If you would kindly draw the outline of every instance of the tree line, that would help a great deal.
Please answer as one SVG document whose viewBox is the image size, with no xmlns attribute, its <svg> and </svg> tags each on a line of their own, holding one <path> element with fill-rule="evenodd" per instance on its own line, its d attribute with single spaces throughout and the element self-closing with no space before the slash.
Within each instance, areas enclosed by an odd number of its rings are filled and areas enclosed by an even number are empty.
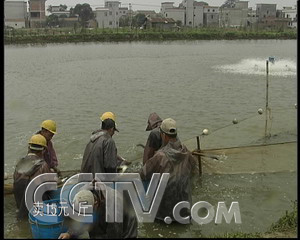
<svg viewBox="0 0 300 240">
<path fill-rule="evenodd" d="M 62 25 L 65 18 L 74 18 L 74 17 L 78 18 L 78 21 L 82 28 L 87 26 L 87 22 L 91 20 L 95 20 L 96 17 L 90 5 L 86 3 L 83 4 L 76 4 L 75 8 L 71 7 L 70 9 L 70 13 L 68 17 L 68 15 L 63 13 L 60 15 L 54 14 L 52 10 L 52 6 L 50 5 L 47 9 L 47 11 L 51 13 L 46 19 L 46 26 L 51 27 L 55 27 L 60 26 Z M 120 17 L 119 22 L 119 26 L 122 27 L 130 27 L 128 26 L 136 27 L 140 27 L 145 23 L 146 19 L 145 13 L 144 15 L 140 13 L 136 15 L 131 17 L 132 16 L 124 16 Z M 67 10 L 67 6 L 65 5 L 60 5 L 59 7 L 59 11 L 65 11 Z"/>
</svg>

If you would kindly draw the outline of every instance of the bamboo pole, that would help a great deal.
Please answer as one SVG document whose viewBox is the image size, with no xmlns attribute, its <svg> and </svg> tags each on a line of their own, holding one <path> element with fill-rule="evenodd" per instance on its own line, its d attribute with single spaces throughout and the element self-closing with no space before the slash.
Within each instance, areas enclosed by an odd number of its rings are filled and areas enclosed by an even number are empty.
<svg viewBox="0 0 300 240">
<path fill-rule="evenodd" d="M 198 152 L 198 149 L 196 152 L 192 152 L 193 156 L 194 155 L 202 157 L 200 156 L 205 157 L 206 157 L 214 159 L 219 160 L 220 157 L 216 155 L 206 154 L 202 152 Z"/>
<path fill-rule="evenodd" d="M 269 112 L 268 108 L 269 110 L 268 103 L 268 96 L 269 82 L 268 78 L 269 72 L 269 62 L 270 61 L 266 60 L 266 112 L 265 110 L 266 114 L 265 127 L 265 137 L 267 137 L 267 132 L 268 118 Z"/>
<path fill-rule="evenodd" d="M 198 159 L 199 169 L 199 176 L 202 176 L 202 168 L 201 157 L 202 156 L 198 155 Z M 197 149 L 199 153 L 201 151 L 200 146 L 200 138 L 201 137 L 197 136 Z"/>
</svg>

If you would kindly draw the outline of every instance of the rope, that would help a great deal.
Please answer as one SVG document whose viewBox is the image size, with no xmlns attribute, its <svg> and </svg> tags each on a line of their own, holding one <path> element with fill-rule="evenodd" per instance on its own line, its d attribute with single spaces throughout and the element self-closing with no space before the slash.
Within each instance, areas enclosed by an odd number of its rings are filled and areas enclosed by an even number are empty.
<svg viewBox="0 0 300 240">
<path fill-rule="evenodd" d="M 267 111 L 269 111 L 269 115 L 268 119 L 270 120 L 269 133 L 271 132 L 273 120 L 273 116 L 270 107 L 268 107 L 268 109 L 265 114 L 267 114 Z M 232 123 L 226 125 L 216 129 L 212 131 L 211 130 L 211 135 L 212 134 L 218 131 L 231 126 L 234 124 Z M 248 120 L 257 116 L 258 113 L 256 113 L 239 121 L 238 123 L 242 122 L 246 120 Z M 273 111 L 275 112 L 283 110 L 292 110 L 295 108 L 285 108 L 281 107 L 283 108 L 277 108 L 272 110 Z M 185 140 L 186 141 L 188 141 L 194 139 L 196 136 L 193 137 Z M 282 142 L 285 143 L 290 143 L 288 142 Z M 271 135 L 272 134 L 268 135 L 271 136 Z M 295 110 L 297 110 L 296 108 Z"/>
</svg>

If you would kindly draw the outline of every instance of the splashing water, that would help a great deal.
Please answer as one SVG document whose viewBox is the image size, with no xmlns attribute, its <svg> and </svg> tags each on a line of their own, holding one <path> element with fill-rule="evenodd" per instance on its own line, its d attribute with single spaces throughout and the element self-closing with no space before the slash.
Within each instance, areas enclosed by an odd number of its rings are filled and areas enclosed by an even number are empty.
<svg viewBox="0 0 300 240">
<path fill-rule="evenodd" d="M 266 73 L 266 59 L 258 58 L 256 59 L 244 59 L 239 62 L 240 63 L 232 64 L 215 66 L 215 69 L 222 72 L 227 73 L 239 74 L 256 75 L 265 75 Z M 286 77 L 291 76 L 296 76 L 296 62 L 286 59 L 279 59 L 279 60 L 275 58 L 275 62 L 273 63 L 269 62 L 269 75 L 274 76 Z"/>
</svg>

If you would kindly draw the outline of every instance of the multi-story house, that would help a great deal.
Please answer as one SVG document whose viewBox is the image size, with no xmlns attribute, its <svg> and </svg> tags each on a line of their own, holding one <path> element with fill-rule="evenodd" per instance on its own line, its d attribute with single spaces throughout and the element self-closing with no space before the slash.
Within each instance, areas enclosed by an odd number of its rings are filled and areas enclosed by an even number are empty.
<svg viewBox="0 0 300 240">
<path fill-rule="evenodd" d="M 161 13 L 163 17 L 172 18 L 176 21 L 180 21 L 181 22 L 183 26 L 194 27 L 200 27 L 204 26 L 204 7 L 207 7 L 208 4 L 204 2 L 199 2 L 192 0 L 184 0 L 180 3 L 178 7 L 174 7 L 173 2 L 163 2 L 161 5 Z M 217 11 L 217 7 L 211 7 L 213 8 L 215 12 L 211 12 L 214 14 L 213 19 L 217 19 L 218 22 L 218 16 L 214 15 L 219 11 Z M 212 23 L 211 19 L 212 19 L 210 15 L 210 19 L 207 22 L 210 24 Z"/>
<path fill-rule="evenodd" d="M 175 20 L 176 22 L 180 22 L 182 24 L 180 25 L 185 25 L 185 8 L 181 7 L 175 7 L 173 6 L 174 2 L 164 2 L 162 3 L 161 4 L 161 13 L 163 17 L 167 18 L 171 18 Z"/>
<path fill-rule="evenodd" d="M 267 18 L 276 18 L 276 4 L 256 4 L 256 14 L 258 18 L 258 22 L 260 22 Z"/>
<path fill-rule="evenodd" d="M 243 27 L 249 25 L 249 16 L 248 1 L 238 1 L 233 5 L 225 6 L 220 8 L 220 19 L 219 24 L 220 22 L 220 27 Z M 250 15 L 253 16 L 253 15 L 254 14 Z"/>
<path fill-rule="evenodd" d="M 43 27 L 45 23 L 46 18 L 45 11 L 45 4 L 46 0 L 30 0 L 29 2 L 28 0 L 29 6 L 29 23 L 30 27 L 35 28 L 39 27 Z"/>
<path fill-rule="evenodd" d="M 256 10 L 257 18 L 258 16 L 258 21 L 257 23 L 259 28 L 276 29 L 283 29 L 288 27 L 288 23 L 290 22 L 290 19 L 284 18 L 282 15 L 282 11 L 277 11 L 276 8 L 276 4 L 257 4 Z"/>
<path fill-rule="evenodd" d="M 297 28 L 297 6 L 293 7 L 295 8 L 291 7 L 283 7 L 282 12 L 282 17 L 288 19 L 289 19 L 288 27 L 293 28 Z"/>
<path fill-rule="evenodd" d="M 118 28 L 119 26 L 119 18 L 128 14 L 128 8 L 124 8 L 120 7 L 121 2 L 117 1 L 105 1 L 105 6 L 103 7 L 96 8 L 95 12 L 97 24 L 98 24 L 98 28 Z"/>
<path fill-rule="evenodd" d="M 21 1 L 4 1 L 4 22 L 5 26 L 7 26 L 15 28 L 23 28 L 27 27 L 28 23 L 27 6 L 27 2 Z"/>
<path fill-rule="evenodd" d="M 218 27 L 219 25 L 219 7 L 208 6 L 204 6 L 203 9 L 203 25 L 206 27 Z"/>
</svg>

